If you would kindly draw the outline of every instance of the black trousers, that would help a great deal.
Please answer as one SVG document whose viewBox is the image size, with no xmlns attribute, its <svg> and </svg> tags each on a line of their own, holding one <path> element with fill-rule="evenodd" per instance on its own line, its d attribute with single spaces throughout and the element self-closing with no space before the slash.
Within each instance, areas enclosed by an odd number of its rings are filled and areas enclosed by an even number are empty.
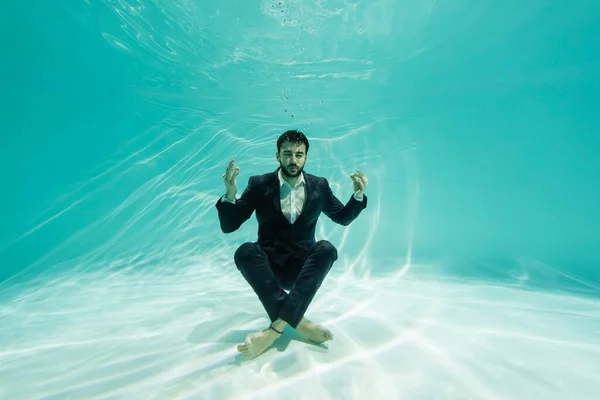
<svg viewBox="0 0 600 400">
<path fill-rule="evenodd" d="M 234 255 L 235 264 L 257 295 L 272 322 L 279 318 L 287 322 L 291 327 L 296 328 L 338 256 L 337 249 L 328 241 L 322 240 L 314 243 L 309 249 L 292 254 L 286 260 L 285 265 L 277 265 L 278 257 L 269 254 L 257 243 L 247 242 L 242 244 L 236 251 Z M 287 294 L 284 290 L 290 290 Z"/>
</svg>

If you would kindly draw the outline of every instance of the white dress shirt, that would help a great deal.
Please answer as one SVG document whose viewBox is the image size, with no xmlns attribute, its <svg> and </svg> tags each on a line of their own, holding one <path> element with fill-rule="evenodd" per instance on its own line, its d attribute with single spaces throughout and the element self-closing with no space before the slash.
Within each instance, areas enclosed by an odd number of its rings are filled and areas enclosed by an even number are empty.
<svg viewBox="0 0 600 400">
<path fill-rule="evenodd" d="M 306 197 L 306 187 L 303 174 L 300 174 L 299 178 L 295 186 L 292 186 L 283 178 L 281 168 L 278 172 L 278 176 L 280 185 L 280 194 L 281 210 L 286 219 L 292 224 L 295 222 L 303 210 Z M 233 202 L 224 195 L 221 200 L 223 201 L 235 203 L 235 198 Z M 363 196 L 358 196 L 354 193 L 354 198 L 358 201 L 363 201 Z"/>
<path fill-rule="evenodd" d="M 281 208 L 282 212 L 288 221 L 293 224 L 302 211 L 304 207 L 306 194 L 304 178 L 302 172 L 299 176 L 299 179 L 293 188 L 288 182 L 284 180 L 280 169 L 278 174 L 280 185 L 280 192 Z"/>
</svg>

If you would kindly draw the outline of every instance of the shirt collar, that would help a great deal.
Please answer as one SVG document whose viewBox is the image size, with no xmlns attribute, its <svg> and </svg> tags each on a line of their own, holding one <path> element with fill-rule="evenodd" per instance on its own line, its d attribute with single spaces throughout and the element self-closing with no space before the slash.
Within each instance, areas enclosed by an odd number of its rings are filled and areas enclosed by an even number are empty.
<svg viewBox="0 0 600 400">
<path fill-rule="evenodd" d="M 278 172 L 278 176 L 280 184 L 280 186 L 288 185 L 291 186 L 289 183 L 284 180 L 282 175 L 281 168 L 280 168 Z M 296 185 L 296 186 L 303 185 L 304 185 L 304 178 L 303 173 L 301 173 Z"/>
</svg>

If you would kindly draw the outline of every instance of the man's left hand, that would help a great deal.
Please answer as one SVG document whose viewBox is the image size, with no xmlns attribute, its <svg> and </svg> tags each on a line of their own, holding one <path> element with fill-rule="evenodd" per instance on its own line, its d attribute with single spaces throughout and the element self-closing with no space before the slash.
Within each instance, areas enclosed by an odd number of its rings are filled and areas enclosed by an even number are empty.
<svg viewBox="0 0 600 400">
<path fill-rule="evenodd" d="M 358 196 L 362 196 L 365 191 L 368 184 L 368 180 L 364 173 L 357 169 L 357 173 L 351 174 L 350 177 L 352 178 L 353 182 L 354 193 Z"/>
</svg>

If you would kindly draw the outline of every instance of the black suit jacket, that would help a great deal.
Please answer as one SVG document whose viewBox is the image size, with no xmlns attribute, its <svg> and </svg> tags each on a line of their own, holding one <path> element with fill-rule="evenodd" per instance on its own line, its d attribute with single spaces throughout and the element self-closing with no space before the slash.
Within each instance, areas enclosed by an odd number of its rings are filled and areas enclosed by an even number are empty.
<svg viewBox="0 0 600 400">
<path fill-rule="evenodd" d="M 216 204 L 221 228 L 224 233 L 230 233 L 236 231 L 255 211 L 258 224 L 258 243 L 264 248 L 269 248 L 281 254 L 309 248 L 315 241 L 315 229 L 319 217 L 322 212 L 336 223 L 343 225 L 349 225 L 367 205 L 367 196 L 363 194 L 362 202 L 356 200 L 353 194 L 345 205 L 340 202 L 332 192 L 327 179 L 309 174 L 303 171 L 306 193 L 305 204 L 302 212 L 292 225 L 281 212 L 280 185 L 278 177 L 279 168 L 273 172 L 249 177 L 247 188 L 235 203 L 223 202 L 220 197 Z"/>
</svg>

